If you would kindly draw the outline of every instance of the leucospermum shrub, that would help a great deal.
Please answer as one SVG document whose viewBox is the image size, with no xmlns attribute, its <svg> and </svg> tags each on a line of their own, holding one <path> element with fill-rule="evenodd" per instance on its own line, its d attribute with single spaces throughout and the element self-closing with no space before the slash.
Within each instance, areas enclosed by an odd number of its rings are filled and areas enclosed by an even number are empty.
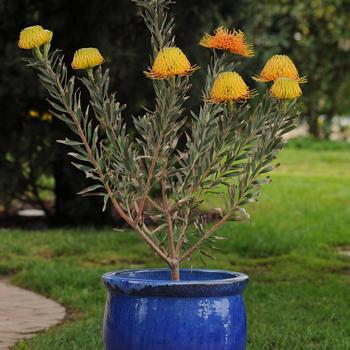
<svg viewBox="0 0 350 350">
<path fill-rule="evenodd" d="M 190 86 L 190 76 L 199 68 L 190 62 L 183 51 L 175 45 L 174 21 L 166 12 L 171 0 L 133 0 L 139 6 L 146 25 L 150 32 L 153 53 L 150 66 L 145 75 L 152 80 L 155 96 L 154 108 L 133 119 L 137 135 L 134 139 L 130 137 L 122 117 L 124 106 L 117 101 L 116 94 L 109 92 L 109 71 L 101 67 L 105 59 L 96 47 L 76 50 L 71 68 L 86 70 L 86 77 L 81 79 L 90 96 L 89 106 L 81 106 L 80 93 L 76 88 L 75 77 L 69 77 L 63 56 L 57 51 L 49 51 L 52 33 L 39 26 L 24 29 L 20 34 L 19 47 L 33 50 L 34 57 L 27 59 L 27 63 L 37 71 L 40 81 L 48 91 L 53 115 L 62 120 L 75 134 L 77 138 L 58 141 L 72 148 L 73 164 L 95 183 L 79 194 L 103 196 L 105 205 L 110 201 L 116 211 L 159 257 L 170 266 L 172 280 L 180 279 L 179 265 L 184 261 L 190 259 L 194 251 L 209 257 L 208 250 L 217 238 L 214 234 L 219 227 L 227 221 L 248 220 L 249 216 L 244 207 L 249 203 L 257 200 L 261 186 L 271 181 L 267 175 L 274 167 L 273 162 L 284 144 L 283 135 L 294 128 L 297 115 L 296 100 L 301 94 L 300 83 L 306 80 L 300 76 L 294 64 L 287 56 L 279 55 L 273 56 L 255 79 L 262 82 L 271 82 L 273 87 L 263 96 L 258 96 L 235 70 L 239 57 L 248 58 L 254 55 L 253 46 L 248 44 L 243 32 L 219 27 L 213 35 L 205 34 L 199 45 L 212 50 L 212 57 L 208 67 L 202 102 L 198 112 L 192 112 L 191 129 L 185 128 L 186 116 L 184 106 Z M 212 191 L 224 193 L 225 205 L 217 210 L 221 216 L 213 225 L 207 225 L 206 218 L 198 209 L 205 194 Z M 179 150 L 176 145 L 183 134 L 186 138 L 186 148 Z M 261 99 L 254 108 L 248 104 L 251 98 Z M 154 195 L 152 189 L 161 187 L 161 194 Z"/>
</svg>

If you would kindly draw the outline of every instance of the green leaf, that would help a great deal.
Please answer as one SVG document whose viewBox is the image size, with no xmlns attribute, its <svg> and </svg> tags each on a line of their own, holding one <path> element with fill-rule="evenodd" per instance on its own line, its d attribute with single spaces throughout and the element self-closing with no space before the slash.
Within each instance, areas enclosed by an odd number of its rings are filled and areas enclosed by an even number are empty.
<svg viewBox="0 0 350 350">
<path fill-rule="evenodd" d="M 76 141 L 70 140 L 67 138 L 63 139 L 65 140 L 58 140 L 55 142 L 60 143 L 66 145 L 72 146 L 83 145 L 83 143 L 79 141 Z"/>
<path fill-rule="evenodd" d="M 77 159 L 84 161 L 89 162 L 89 158 L 88 160 L 87 156 L 83 155 L 73 152 L 70 152 L 67 154 Z"/>
<path fill-rule="evenodd" d="M 95 184 L 97 185 L 93 185 L 86 188 L 77 193 L 77 194 L 82 195 L 100 188 L 102 188 L 104 187 L 100 184 Z"/>
</svg>

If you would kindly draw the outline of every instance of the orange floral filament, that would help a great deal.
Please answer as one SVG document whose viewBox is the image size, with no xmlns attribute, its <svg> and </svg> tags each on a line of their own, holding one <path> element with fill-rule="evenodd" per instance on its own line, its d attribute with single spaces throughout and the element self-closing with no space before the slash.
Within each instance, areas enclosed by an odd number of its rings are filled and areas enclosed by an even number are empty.
<svg viewBox="0 0 350 350">
<path fill-rule="evenodd" d="M 251 57 L 255 54 L 251 45 L 246 43 L 245 39 L 245 35 L 242 31 L 238 31 L 234 30 L 231 31 L 223 27 L 220 27 L 214 31 L 214 36 L 206 33 L 199 43 L 201 46 L 209 48 L 230 51 L 228 52 L 246 57 Z"/>
</svg>

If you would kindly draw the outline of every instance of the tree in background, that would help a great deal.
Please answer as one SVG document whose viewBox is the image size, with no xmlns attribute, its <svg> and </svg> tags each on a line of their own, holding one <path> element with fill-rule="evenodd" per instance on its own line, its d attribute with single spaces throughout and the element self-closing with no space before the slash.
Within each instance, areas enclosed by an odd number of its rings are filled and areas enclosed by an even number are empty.
<svg viewBox="0 0 350 350">
<path fill-rule="evenodd" d="M 263 61 L 270 53 L 277 53 L 276 49 L 293 57 L 300 69 L 308 75 L 308 83 L 305 88 L 305 97 L 303 101 L 310 133 L 317 138 L 324 137 L 329 138 L 329 126 L 334 116 L 338 114 L 350 113 L 350 101 L 348 96 L 350 77 L 350 2 L 345 0 L 302 0 L 261 1 L 249 0 L 245 4 L 247 11 L 241 15 L 251 19 L 245 24 L 247 24 L 256 44 L 260 49 L 260 57 Z M 326 123 L 321 129 L 320 118 L 321 114 L 325 116 Z"/>
<path fill-rule="evenodd" d="M 53 216 L 49 206 L 45 203 L 45 199 L 52 189 L 52 182 L 50 178 L 52 171 L 52 164 L 55 155 L 52 151 L 52 117 L 49 113 L 36 110 L 29 110 L 19 115 L 16 128 L 7 133 L 3 133 L 0 147 L 1 151 L 0 166 L 1 171 L 0 182 L 0 189 L 2 204 L 7 208 L 9 208 L 14 198 L 41 208 L 49 219 Z M 15 145 L 8 150 L 8 145 Z"/>
</svg>

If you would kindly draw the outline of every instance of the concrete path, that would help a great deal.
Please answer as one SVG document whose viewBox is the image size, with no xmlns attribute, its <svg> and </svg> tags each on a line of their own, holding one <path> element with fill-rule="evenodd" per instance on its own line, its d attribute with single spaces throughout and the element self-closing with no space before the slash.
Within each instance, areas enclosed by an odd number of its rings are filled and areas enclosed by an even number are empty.
<svg viewBox="0 0 350 350">
<path fill-rule="evenodd" d="M 11 285 L 6 281 L 0 280 L 0 350 L 7 350 L 16 344 L 19 340 L 35 336 L 40 331 L 45 330 L 63 320 L 65 313 L 65 308 L 53 301 L 34 293 Z"/>
</svg>

